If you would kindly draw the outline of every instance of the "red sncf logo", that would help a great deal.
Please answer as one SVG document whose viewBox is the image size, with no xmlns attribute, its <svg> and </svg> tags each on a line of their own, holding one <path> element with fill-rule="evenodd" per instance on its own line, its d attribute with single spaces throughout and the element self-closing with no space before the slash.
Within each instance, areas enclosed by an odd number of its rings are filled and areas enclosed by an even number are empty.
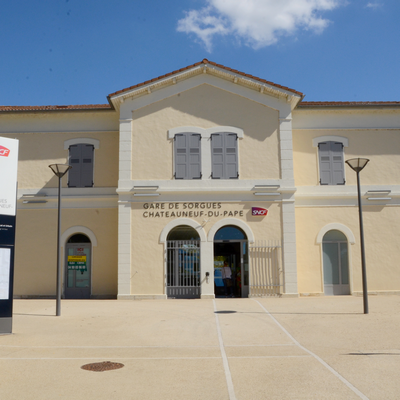
<svg viewBox="0 0 400 400">
<path fill-rule="evenodd" d="M 0 145 L 0 156 L 3 156 L 8 157 L 8 156 L 10 152 L 10 150 L 5 147 Z"/>
<path fill-rule="evenodd" d="M 256 207 L 252 207 L 252 216 L 266 216 L 268 212 L 268 210 L 264 208 Z"/>
</svg>

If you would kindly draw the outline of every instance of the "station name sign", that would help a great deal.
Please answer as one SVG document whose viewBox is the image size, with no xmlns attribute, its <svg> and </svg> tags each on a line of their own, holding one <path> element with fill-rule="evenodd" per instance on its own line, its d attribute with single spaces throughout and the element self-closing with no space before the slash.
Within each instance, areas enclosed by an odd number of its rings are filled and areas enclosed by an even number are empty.
<svg viewBox="0 0 400 400">
<path fill-rule="evenodd" d="M 223 210 L 223 203 L 217 202 L 192 202 L 182 203 L 172 202 L 170 203 L 144 203 L 143 206 L 144 211 L 142 216 L 145 218 L 180 218 L 187 217 L 191 218 L 196 217 L 244 217 L 244 210 Z"/>
</svg>

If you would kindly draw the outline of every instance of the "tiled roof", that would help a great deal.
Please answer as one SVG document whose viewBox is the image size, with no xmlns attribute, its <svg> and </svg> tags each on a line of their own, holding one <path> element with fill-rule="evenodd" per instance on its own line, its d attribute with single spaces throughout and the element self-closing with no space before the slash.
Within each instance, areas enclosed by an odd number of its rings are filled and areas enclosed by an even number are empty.
<svg viewBox="0 0 400 400">
<path fill-rule="evenodd" d="M 140 87 L 148 84 L 153 83 L 159 80 L 164 79 L 180 72 L 184 72 L 185 71 L 203 64 L 213 65 L 214 66 L 236 74 L 276 87 L 296 94 L 302 97 L 303 93 L 297 91 L 284 86 L 279 85 L 269 81 L 235 70 L 208 60 L 204 59 L 201 61 L 196 63 L 180 69 L 147 81 L 138 84 L 118 91 L 113 93 L 108 96 L 109 99 L 114 96 Z"/>
<path fill-rule="evenodd" d="M 90 105 L 62 105 L 40 106 L 0 106 L 0 112 L 23 112 L 44 111 L 66 111 L 89 110 L 107 110 L 107 109 L 111 110 L 113 108 L 108 104 L 94 104 Z"/>
<path fill-rule="evenodd" d="M 364 102 L 360 101 L 353 102 L 349 101 L 345 102 L 339 101 L 303 101 L 298 104 L 298 108 L 307 107 L 322 107 L 320 108 L 327 107 L 367 107 L 396 106 L 400 106 L 400 101 L 391 101 L 387 102 L 383 101 L 372 102 L 368 101 Z"/>
</svg>

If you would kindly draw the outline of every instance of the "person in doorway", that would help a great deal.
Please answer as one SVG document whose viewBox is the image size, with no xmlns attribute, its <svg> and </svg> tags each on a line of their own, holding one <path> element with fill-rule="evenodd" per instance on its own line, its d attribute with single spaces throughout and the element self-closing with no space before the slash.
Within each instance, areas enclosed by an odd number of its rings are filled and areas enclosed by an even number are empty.
<svg viewBox="0 0 400 400">
<path fill-rule="evenodd" d="M 222 270 L 222 277 L 226 296 L 232 296 L 232 272 L 230 267 L 227 261 L 225 261 Z"/>
</svg>

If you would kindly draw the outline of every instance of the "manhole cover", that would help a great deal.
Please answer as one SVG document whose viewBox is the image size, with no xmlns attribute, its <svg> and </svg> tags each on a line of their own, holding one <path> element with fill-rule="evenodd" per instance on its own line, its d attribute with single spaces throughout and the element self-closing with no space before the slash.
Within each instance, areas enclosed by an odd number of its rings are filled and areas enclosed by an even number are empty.
<svg viewBox="0 0 400 400">
<path fill-rule="evenodd" d="M 103 361 L 105 362 L 93 363 L 84 365 L 80 368 L 91 371 L 100 372 L 111 370 L 119 369 L 125 366 L 124 365 L 124 364 L 107 361 Z"/>
</svg>

